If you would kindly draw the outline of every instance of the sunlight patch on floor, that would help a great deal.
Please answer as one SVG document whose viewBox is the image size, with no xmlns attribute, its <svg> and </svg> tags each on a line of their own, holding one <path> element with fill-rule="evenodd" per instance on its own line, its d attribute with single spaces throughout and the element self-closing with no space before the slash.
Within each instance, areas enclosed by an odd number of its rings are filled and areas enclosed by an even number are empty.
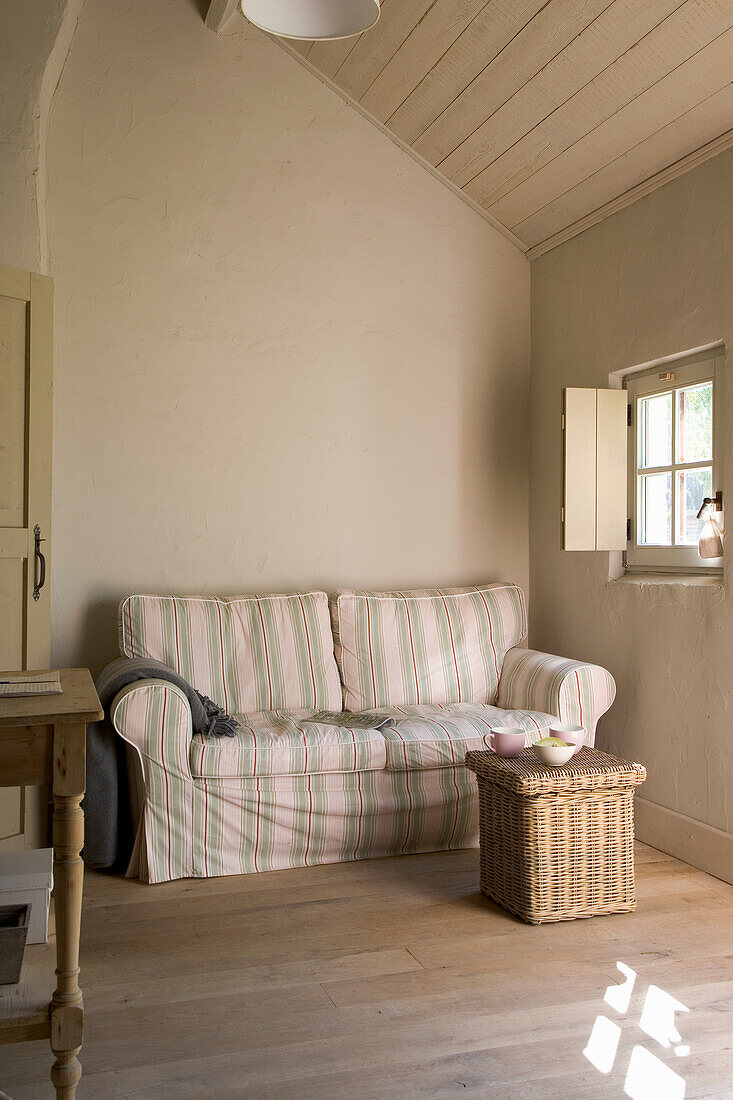
<svg viewBox="0 0 733 1100">
<path fill-rule="evenodd" d="M 684 1078 L 648 1048 L 637 1043 L 632 1047 L 622 1092 L 631 1100 L 684 1100 L 686 1086 Z M 681 1042 L 682 1037 L 675 1023 L 676 1014 L 690 1012 L 687 1007 L 660 987 L 650 984 L 647 989 L 638 1026 L 649 1038 L 678 1057 L 687 1057 L 690 1052 L 690 1046 Z M 583 1052 L 586 1059 L 602 1074 L 609 1075 L 617 1064 L 622 1035 L 621 1025 L 602 1013 L 595 1019 L 588 1042 Z M 628 1012 L 637 979 L 637 972 L 619 960 L 616 965 L 624 980 L 607 988 L 602 1000 L 621 1017 Z"/>
<path fill-rule="evenodd" d="M 644 1047 L 636 1045 L 632 1051 L 623 1091 L 632 1100 L 658 1100 L 663 1097 L 667 1100 L 682 1100 L 685 1094 L 685 1080 Z"/>
</svg>

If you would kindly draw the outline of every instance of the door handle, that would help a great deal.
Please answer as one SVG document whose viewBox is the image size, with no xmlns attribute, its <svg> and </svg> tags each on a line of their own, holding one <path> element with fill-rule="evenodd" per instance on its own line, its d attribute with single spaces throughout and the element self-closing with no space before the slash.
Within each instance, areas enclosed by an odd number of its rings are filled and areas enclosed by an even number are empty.
<svg viewBox="0 0 733 1100">
<path fill-rule="evenodd" d="M 40 548 L 40 543 L 46 540 L 41 538 L 41 531 L 40 527 L 37 523 L 34 528 L 35 545 L 34 556 L 34 580 L 33 599 L 37 602 L 40 598 L 40 590 L 44 586 L 46 577 L 46 559 Z"/>
</svg>

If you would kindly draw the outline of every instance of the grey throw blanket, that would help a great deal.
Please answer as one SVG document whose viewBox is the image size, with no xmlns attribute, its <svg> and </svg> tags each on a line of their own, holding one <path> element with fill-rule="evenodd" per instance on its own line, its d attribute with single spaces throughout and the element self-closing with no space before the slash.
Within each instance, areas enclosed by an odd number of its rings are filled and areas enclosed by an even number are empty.
<svg viewBox="0 0 733 1100">
<path fill-rule="evenodd" d="M 193 732 L 212 736 L 234 736 L 239 724 L 211 700 L 197 692 L 191 685 L 167 665 L 149 658 L 120 658 L 109 664 L 97 678 L 96 687 L 105 715 L 104 721 L 87 725 L 87 769 L 86 792 L 83 804 L 85 815 L 84 861 L 91 867 L 100 870 L 119 870 L 126 864 L 132 851 L 133 831 L 129 807 L 125 743 L 117 734 L 109 718 L 108 709 L 117 693 L 128 684 L 143 679 L 165 680 L 175 685 L 185 693 L 191 707 Z"/>
</svg>

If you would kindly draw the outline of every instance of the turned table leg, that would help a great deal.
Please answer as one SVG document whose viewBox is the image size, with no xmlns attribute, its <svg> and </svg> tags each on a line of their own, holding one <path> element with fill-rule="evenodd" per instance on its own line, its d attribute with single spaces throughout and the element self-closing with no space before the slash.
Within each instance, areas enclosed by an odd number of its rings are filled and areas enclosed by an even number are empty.
<svg viewBox="0 0 733 1100">
<path fill-rule="evenodd" d="M 79 805 L 84 793 L 85 755 L 85 726 L 81 724 L 56 724 L 54 731 L 53 796 L 54 896 L 57 946 L 57 987 L 51 1000 L 51 1047 L 56 1059 L 51 1072 L 51 1078 L 56 1090 L 57 1099 L 74 1100 L 82 1069 L 77 1056 L 82 1044 L 83 1018 L 82 994 L 79 985 L 79 946 L 82 902 L 83 864 L 80 855 L 84 837 L 83 811 Z"/>
</svg>

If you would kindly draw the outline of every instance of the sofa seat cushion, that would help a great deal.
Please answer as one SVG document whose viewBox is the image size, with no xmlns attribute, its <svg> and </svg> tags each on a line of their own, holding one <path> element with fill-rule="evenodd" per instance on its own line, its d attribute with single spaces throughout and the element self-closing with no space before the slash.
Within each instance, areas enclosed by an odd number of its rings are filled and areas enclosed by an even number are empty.
<svg viewBox="0 0 733 1100">
<path fill-rule="evenodd" d="M 324 591 L 281 595 L 216 598 L 137 595 L 126 598 L 119 608 L 119 633 L 121 654 L 130 657 L 149 657 L 162 662 L 181 674 L 192 686 L 232 714 L 282 710 L 342 710 L 341 688 L 334 654 L 327 597 Z"/>
<path fill-rule="evenodd" d="M 192 775 L 197 778 L 238 778 L 381 770 L 386 766 L 387 745 L 381 733 L 375 729 L 354 729 L 307 721 L 307 713 L 262 712 L 235 716 L 240 724 L 236 737 L 207 737 L 197 734 L 192 737 L 189 756 Z"/>
<path fill-rule="evenodd" d="M 493 704 L 506 650 L 518 644 L 526 635 L 526 614 L 523 594 L 517 586 L 503 582 L 469 588 L 384 592 L 340 591 L 330 601 L 335 651 L 343 685 L 345 710 L 357 711 L 394 706 L 466 702 Z"/>
<path fill-rule="evenodd" d="M 492 727 L 513 726 L 528 731 L 528 745 L 547 735 L 551 725 L 558 720 L 555 716 L 539 712 L 520 710 L 505 710 L 491 705 L 463 704 L 452 704 L 444 706 L 434 706 L 387 708 L 387 712 L 395 719 L 396 726 L 382 731 L 387 747 L 387 769 L 398 771 L 440 768 L 463 764 L 466 752 L 475 749 L 485 749 L 488 745 L 487 734 Z"/>
</svg>

